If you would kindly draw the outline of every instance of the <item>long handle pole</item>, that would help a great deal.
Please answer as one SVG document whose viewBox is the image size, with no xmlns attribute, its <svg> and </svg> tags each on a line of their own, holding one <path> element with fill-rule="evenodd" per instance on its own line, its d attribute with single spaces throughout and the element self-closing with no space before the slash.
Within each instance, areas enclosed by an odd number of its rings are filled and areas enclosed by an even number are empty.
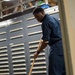
<svg viewBox="0 0 75 75">
<path fill-rule="evenodd" d="M 31 75 L 32 71 L 34 65 L 35 59 L 34 59 L 31 67 L 28 75 Z"/>
</svg>

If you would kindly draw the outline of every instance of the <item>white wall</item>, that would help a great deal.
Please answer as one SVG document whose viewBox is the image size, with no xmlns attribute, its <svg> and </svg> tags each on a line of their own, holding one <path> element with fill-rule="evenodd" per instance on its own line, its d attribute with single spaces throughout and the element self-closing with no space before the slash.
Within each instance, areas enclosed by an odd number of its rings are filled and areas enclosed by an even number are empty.
<svg viewBox="0 0 75 75">
<path fill-rule="evenodd" d="M 59 2 L 60 15 L 61 19 L 61 27 L 63 39 L 64 48 L 65 60 L 67 72 L 67 75 L 75 75 L 75 0 L 58 0 Z"/>
</svg>

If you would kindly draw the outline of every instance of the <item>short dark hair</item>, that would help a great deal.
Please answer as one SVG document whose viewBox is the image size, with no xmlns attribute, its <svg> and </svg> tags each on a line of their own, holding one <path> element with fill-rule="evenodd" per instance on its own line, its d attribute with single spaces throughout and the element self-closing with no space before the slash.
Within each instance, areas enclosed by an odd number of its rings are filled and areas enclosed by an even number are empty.
<svg viewBox="0 0 75 75">
<path fill-rule="evenodd" d="M 44 9 L 39 7 L 38 7 L 33 10 L 33 14 L 41 12 L 44 12 Z"/>
</svg>

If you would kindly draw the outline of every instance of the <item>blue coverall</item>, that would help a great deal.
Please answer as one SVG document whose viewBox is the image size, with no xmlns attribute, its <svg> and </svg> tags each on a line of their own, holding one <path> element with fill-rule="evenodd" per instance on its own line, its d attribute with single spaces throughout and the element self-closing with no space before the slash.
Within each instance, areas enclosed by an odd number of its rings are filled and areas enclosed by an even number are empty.
<svg viewBox="0 0 75 75">
<path fill-rule="evenodd" d="M 54 18 L 54 17 L 47 14 L 46 14 L 43 19 L 42 22 L 42 26 L 41 24 L 42 29 L 42 33 L 43 35 L 42 39 L 49 42 L 50 49 L 49 62 L 49 75 L 66 75 L 65 70 L 64 58 L 63 51 L 62 39 L 61 35 L 60 24 L 58 20 L 59 19 Z"/>
</svg>

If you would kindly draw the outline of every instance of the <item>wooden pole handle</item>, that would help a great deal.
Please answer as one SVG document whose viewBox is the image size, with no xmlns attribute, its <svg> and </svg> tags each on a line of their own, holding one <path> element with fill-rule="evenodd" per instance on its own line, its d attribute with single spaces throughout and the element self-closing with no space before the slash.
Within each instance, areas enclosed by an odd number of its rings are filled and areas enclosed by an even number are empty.
<svg viewBox="0 0 75 75">
<path fill-rule="evenodd" d="M 34 59 L 31 67 L 28 75 L 31 75 L 32 71 L 34 65 L 35 59 Z"/>
</svg>

